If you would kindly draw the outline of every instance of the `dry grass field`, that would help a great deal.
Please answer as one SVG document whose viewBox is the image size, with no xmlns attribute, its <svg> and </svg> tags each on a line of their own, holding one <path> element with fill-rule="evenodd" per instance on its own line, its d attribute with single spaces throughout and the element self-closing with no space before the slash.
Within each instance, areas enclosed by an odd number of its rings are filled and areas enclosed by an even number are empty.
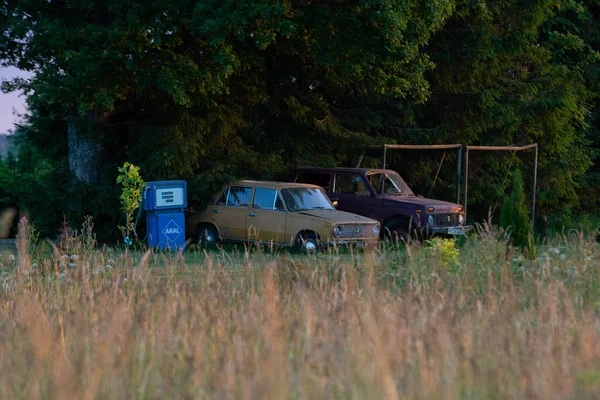
<svg viewBox="0 0 600 400">
<path fill-rule="evenodd" d="M 0 399 L 203 399 L 207 398 L 276 399 L 366 398 L 371 399 L 600 399 L 600 281 L 598 244 L 575 233 L 538 246 L 536 254 L 526 256 L 499 239 L 500 235 L 485 229 L 462 245 L 457 253 L 424 246 L 359 253 L 333 251 L 323 254 L 304 256 L 258 249 L 203 252 L 195 249 L 181 254 L 156 254 L 96 248 L 90 224 L 57 247 L 28 238 L 26 227 L 22 225 L 17 257 L 5 253 L 0 259 Z"/>
</svg>

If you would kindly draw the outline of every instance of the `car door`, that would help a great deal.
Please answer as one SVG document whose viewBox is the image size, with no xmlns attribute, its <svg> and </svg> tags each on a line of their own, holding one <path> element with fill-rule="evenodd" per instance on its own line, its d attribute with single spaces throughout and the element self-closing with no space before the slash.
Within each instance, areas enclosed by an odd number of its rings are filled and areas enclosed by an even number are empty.
<svg viewBox="0 0 600 400">
<path fill-rule="evenodd" d="M 246 240 L 246 221 L 252 193 L 252 187 L 248 186 L 231 186 L 226 188 L 215 204 L 206 208 L 210 213 L 212 221 L 219 229 L 221 238 L 232 240 Z"/>
<path fill-rule="evenodd" d="M 368 185 L 360 174 L 349 172 L 335 172 L 334 183 L 330 196 L 332 202 L 337 205 L 338 210 L 366 216 L 371 215 L 373 211 L 374 202 L 374 198 Z"/>
<path fill-rule="evenodd" d="M 257 187 L 255 189 L 252 206 L 249 210 L 246 222 L 246 227 L 247 239 L 278 244 L 283 244 L 285 240 L 286 212 L 278 190 L 271 188 L 263 188 Z"/>
</svg>

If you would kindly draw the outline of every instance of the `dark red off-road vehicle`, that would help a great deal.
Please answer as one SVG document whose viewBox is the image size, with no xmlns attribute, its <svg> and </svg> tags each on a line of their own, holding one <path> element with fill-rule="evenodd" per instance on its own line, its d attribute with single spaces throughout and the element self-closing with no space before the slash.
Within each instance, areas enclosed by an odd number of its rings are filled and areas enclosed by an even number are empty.
<svg viewBox="0 0 600 400">
<path fill-rule="evenodd" d="M 381 223 L 381 238 L 404 241 L 413 238 L 424 238 L 436 235 L 447 236 L 465 235 L 472 228 L 465 225 L 463 207 L 457 204 L 438 200 L 430 199 L 415 195 L 397 172 L 387 169 L 302 167 L 294 170 L 291 177 L 293 182 L 315 184 L 324 188 L 330 199 L 339 210 L 353 213 L 377 220 Z"/>
</svg>

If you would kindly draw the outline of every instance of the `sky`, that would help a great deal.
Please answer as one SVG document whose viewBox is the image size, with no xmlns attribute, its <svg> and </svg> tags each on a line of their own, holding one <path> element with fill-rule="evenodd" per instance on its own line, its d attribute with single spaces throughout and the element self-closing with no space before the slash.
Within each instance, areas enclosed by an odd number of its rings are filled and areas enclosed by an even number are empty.
<svg viewBox="0 0 600 400">
<path fill-rule="evenodd" d="M 8 133 L 9 129 L 13 129 L 13 124 L 20 119 L 13 112 L 23 113 L 25 110 L 25 97 L 21 95 L 21 93 L 14 92 L 6 94 L 0 91 L 0 134 L 4 133 Z M 15 77 L 26 77 L 30 75 L 28 73 L 15 68 L 6 68 L 0 67 L 0 80 L 9 80 Z"/>
</svg>

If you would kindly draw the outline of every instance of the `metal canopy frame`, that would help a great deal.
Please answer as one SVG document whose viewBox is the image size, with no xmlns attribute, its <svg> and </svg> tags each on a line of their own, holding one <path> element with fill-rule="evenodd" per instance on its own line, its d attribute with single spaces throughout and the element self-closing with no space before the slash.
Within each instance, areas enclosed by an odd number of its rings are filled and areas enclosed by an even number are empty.
<svg viewBox="0 0 600 400">
<path fill-rule="evenodd" d="M 514 152 L 534 149 L 534 158 L 531 201 L 531 223 L 534 227 L 537 181 L 538 153 L 539 146 L 537 142 L 529 145 L 517 146 L 479 146 L 475 145 L 469 146 L 464 146 L 461 144 L 419 145 L 410 145 L 388 144 L 372 146 L 367 147 L 362 153 L 355 167 L 359 168 L 367 151 L 372 150 L 381 150 L 381 168 L 386 169 L 387 150 L 443 150 L 442 156 L 433 182 L 428 194 L 430 195 L 438 177 L 446 155 L 446 150 L 456 149 L 457 153 L 457 178 L 456 203 L 460 205 L 461 171 L 461 164 L 464 147 L 464 156 L 464 195 L 463 206 L 466 222 L 467 214 L 468 186 L 469 158 L 469 151 L 510 151 Z"/>
<path fill-rule="evenodd" d="M 370 146 L 365 149 L 360 156 L 355 167 L 359 168 L 367 151 L 372 150 L 382 150 L 381 168 L 385 170 L 387 158 L 387 150 L 443 150 L 442 154 L 436 174 L 428 193 L 428 197 L 430 195 L 436 183 L 446 156 L 447 150 L 451 150 L 456 149 L 457 155 L 457 176 L 456 203 L 460 204 L 461 171 L 462 152 L 463 144 L 450 144 L 428 145 L 410 145 L 389 144 Z"/>
<path fill-rule="evenodd" d="M 465 184 L 464 204 L 463 204 L 465 215 L 465 221 L 467 216 L 468 181 L 469 161 L 469 151 L 513 151 L 511 152 L 524 151 L 533 149 L 534 153 L 531 195 L 531 222 L 532 228 L 534 227 L 535 215 L 536 193 L 537 184 L 538 150 L 538 143 L 534 143 L 529 145 L 517 146 L 465 146 L 465 150 L 464 154 L 465 160 L 465 179 L 464 186 Z"/>
</svg>

